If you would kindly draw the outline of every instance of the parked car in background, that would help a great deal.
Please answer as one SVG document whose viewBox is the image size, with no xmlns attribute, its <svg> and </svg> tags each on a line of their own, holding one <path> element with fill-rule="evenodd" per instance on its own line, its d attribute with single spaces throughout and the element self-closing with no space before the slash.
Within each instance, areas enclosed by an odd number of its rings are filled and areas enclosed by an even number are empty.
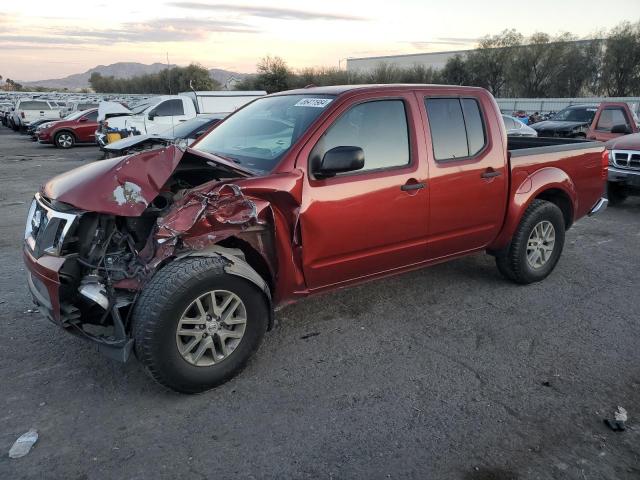
<svg viewBox="0 0 640 480">
<path fill-rule="evenodd" d="M 124 362 L 133 351 L 156 381 L 181 392 L 198 393 L 229 380 L 243 368 L 273 324 L 274 310 L 313 294 L 325 292 L 479 252 L 490 251 L 505 278 L 523 285 L 542 280 L 554 270 L 563 249 L 565 230 L 582 217 L 602 210 L 608 164 L 603 143 L 568 139 L 508 138 L 493 97 L 483 88 L 423 85 L 363 85 L 305 88 L 260 98 L 229 116 L 190 148 L 168 147 L 87 164 L 48 181 L 36 195 L 28 213 L 23 251 L 28 284 L 40 312 L 62 328 L 96 344 L 99 350 Z"/>
<path fill-rule="evenodd" d="M 57 147 L 67 149 L 72 147 L 80 143 L 95 143 L 95 131 L 98 124 L 97 119 L 97 108 L 84 111 L 80 111 L 73 114 L 62 120 L 55 121 L 50 124 L 44 124 L 38 134 L 38 142 L 46 144 L 53 144 Z"/>
<path fill-rule="evenodd" d="M 8 126 L 8 118 L 13 108 L 13 103 L 7 102 L 3 102 L 5 103 L 0 103 L 0 122 L 1 122 L 3 126 Z"/>
<path fill-rule="evenodd" d="M 539 137 L 586 138 L 587 133 L 598 109 L 598 105 L 574 105 L 566 108 L 560 111 L 548 120 L 545 120 L 534 124 L 530 127 L 537 131 Z"/>
<path fill-rule="evenodd" d="M 101 147 L 110 142 L 107 134 L 111 133 L 123 138 L 130 135 L 132 131 L 141 134 L 157 134 L 164 131 L 173 126 L 195 117 L 199 114 L 228 114 L 257 98 L 264 96 L 267 92 L 261 91 L 204 91 L 202 92 L 188 92 L 177 95 L 166 95 L 153 97 L 135 106 L 127 113 L 123 113 L 118 116 L 113 116 L 101 124 L 99 129 L 96 133 L 96 139 Z"/>
<path fill-rule="evenodd" d="M 168 129 L 156 135 L 133 135 L 106 145 L 103 149 L 106 158 L 110 158 L 125 155 L 163 146 L 166 146 L 179 140 L 185 140 L 184 145 L 189 146 L 221 121 L 225 115 L 215 114 L 208 115 L 204 114 Z"/>
<path fill-rule="evenodd" d="M 609 164 L 607 192 L 609 201 L 613 206 L 622 203 L 628 196 L 635 195 L 640 195 L 640 133 L 636 133 L 623 136 L 610 140 L 605 144 L 609 152 Z"/>
<path fill-rule="evenodd" d="M 66 104 L 66 107 L 61 114 L 61 117 L 63 117 L 78 111 L 83 111 L 91 109 L 97 109 L 99 105 L 99 102 L 75 101 L 71 101 Z"/>
<path fill-rule="evenodd" d="M 529 124 L 529 117 L 525 111 L 521 110 L 513 112 L 513 113 L 512 117 L 517 119 L 524 124 L 527 125 Z"/>
<path fill-rule="evenodd" d="M 56 120 L 60 119 L 60 109 L 54 102 L 45 100 L 19 99 L 16 105 L 12 117 L 15 130 L 24 129 L 33 122 L 39 120 Z"/>
<path fill-rule="evenodd" d="M 586 135 L 587 139 L 602 141 L 607 141 L 620 136 L 636 133 L 640 132 L 638 118 L 633 110 L 624 102 L 603 102 L 600 106 Z"/>
<path fill-rule="evenodd" d="M 45 124 L 49 124 L 55 122 L 51 120 L 36 120 L 38 121 L 31 122 L 31 123 L 26 129 L 26 134 L 30 136 L 34 142 L 38 140 L 36 131 L 37 133 L 42 125 L 43 126 Z"/>
<path fill-rule="evenodd" d="M 515 136 L 534 137 L 538 136 L 537 131 L 530 127 L 531 126 L 526 125 L 517 118 L 503 114 L 502 116 L 508 136 Z"/>
</svg>

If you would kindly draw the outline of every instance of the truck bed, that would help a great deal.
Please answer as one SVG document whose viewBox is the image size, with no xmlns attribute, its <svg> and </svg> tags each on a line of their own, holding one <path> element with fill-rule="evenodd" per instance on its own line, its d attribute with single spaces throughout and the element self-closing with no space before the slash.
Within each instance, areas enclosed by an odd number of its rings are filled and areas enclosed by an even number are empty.
<svg viewBox="0 0 640 480">
<path fill-rule="evenodd" d="M 508 137 L 508 144 L 507 148 L 512 158 L 530 155 L 544 154 L 586 149 L 602 146 L 601 142 L 579 139 L 573 139 L 557 137 Z"/>
<path fill-rule="evenodd" d="M 602 155 L 605 149 L 604 143 L 600 142 L 577 139 L 557 138 L 525 138 L 509 137 L 508 142 L 508 149 L 509 163 L 512 174 L 512 198 L 516 197 L 516 192 L 522 183 L 534 172 L 539 172 L 546 169 L 556 169 L 562 171 L 565 176 L 566 190 L 574 192 L 575 196 L 573 200 L 575 207 L 573 218 L 579 218 L 587 214 L 592 207 L 603 194 L 604 183 L 601 175 L 594 175 L 594 172 L 602 170 Z M 535 181 L 531 187 L 535 188 Z"/>
</svg>

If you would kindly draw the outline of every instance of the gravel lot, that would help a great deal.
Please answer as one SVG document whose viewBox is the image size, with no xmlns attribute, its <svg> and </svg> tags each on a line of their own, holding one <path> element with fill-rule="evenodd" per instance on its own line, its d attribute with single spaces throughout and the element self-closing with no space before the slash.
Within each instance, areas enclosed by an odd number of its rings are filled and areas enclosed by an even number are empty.
<svg viewBox="0 0 640 480">
<path fill-rule="evenodd" d="M 216 390 L 197 396 L 174 394 L 152 383 L 135 360 L 123 366 L 98 355 L 92 346 L 57 329 L 32 309 L 20 253 L 25 217 L 32 193 L 49 177 L 98 158 L 98 149 L 92 146 L 65 151 L 37 144 L 0 126 L 0 256 L 4 269 L 0 281 L 0 478 L 110 479 L 115 478 L 296 478 L 347 479 L 400 478 L 484 480 L 531 479 L 636 479 L 640 477 L 640 267 L 640 200 L 636 199 L 592 219 L 583 219 L 568 232 L 564 255 L 552 276 L 540 284 L 520 288 L 501 279 L 490 256 L 479 255 L 352 289 L 311 299 L 278 312 L 279 327 L 269 333 L 258 354 L 240 376 Z M 41 436 L 29 456 L 11 461 L 6 454 L 16 438 L 34 426 Z M 630 421 L 626 432 L 611 432 L 602 422 L 619 405 L 629 410 Z"/>
</svg>

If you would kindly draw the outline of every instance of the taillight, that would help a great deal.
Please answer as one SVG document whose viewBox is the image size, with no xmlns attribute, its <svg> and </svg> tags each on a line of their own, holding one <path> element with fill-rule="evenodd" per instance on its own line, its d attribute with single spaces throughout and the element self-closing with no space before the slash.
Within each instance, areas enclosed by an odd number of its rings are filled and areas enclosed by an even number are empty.
<svg viewBox="0 0 640 480">
<path fill-rule="evenodd" d="M 601 162 L 602 170 L 602 179 L 606 180 L 608 177 L 609 156 L 609 151 L 605 150 L 602 154 L 602 164 Z"/>
<path fill-rule="evenodd" d="M 20 114 L 22 116 L 20 117 L 24 119 L 25 118 L 25 114 L 23 110 Z"/>
</svg>

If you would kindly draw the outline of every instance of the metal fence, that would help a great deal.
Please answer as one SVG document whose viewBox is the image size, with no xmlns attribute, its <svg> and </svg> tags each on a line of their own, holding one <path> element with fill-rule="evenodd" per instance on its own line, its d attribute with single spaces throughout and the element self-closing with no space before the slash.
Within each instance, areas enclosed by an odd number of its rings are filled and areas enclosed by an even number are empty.
<svg viewBox="0 0 640 480">
<path fill-rule="evenodd" d="M 529 114 L 536 112 L 543 114 L 551 112 L 557 112 L 571 105 L 586 104 L 596 105 L 604 101 L 611 102 L 626 102 L 635 113 L 640 117 L 640 97 L 589 97 L 587 98 L 504 98 L 496 99 L 500 109 L 505 114 L 511 114 L 516 111 L 522 110 Z"/>
</svg>

